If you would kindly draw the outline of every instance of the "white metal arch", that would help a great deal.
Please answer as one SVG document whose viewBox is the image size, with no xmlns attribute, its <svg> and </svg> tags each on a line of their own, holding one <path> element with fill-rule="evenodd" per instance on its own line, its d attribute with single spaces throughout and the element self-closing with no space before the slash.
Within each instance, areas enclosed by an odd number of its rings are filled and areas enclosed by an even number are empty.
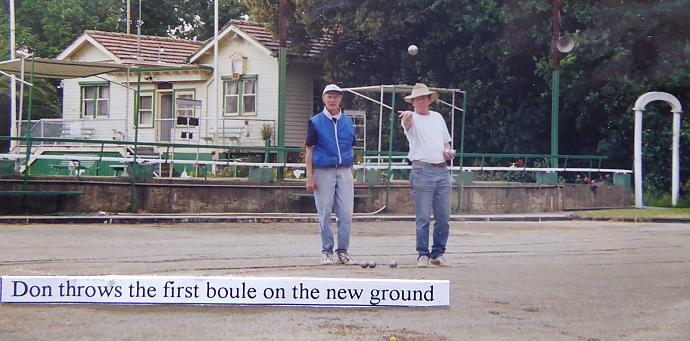
<svg viewBox="0 0 690 341">
<path fill-rule="evenodd" d="M 642 111 L 644 111 L 647 104 L 654 101 L 664 101 L 670 105 L 673 116 L 672 163 L 672 206 L 676 206 L 678 202 L 679 192 L 679 150 L 680 128 L 680 115 L 682 111 L 682 107 L 678 99 L 674 96 L 668 93 L 662 92 L 649 92 L 640 96 L 636 101 L 633 109 L 635 113 L 634 134 L 634 163 L 635 185 L 635 203 L 638 208 L 643 207 L 642 188 Z"/>
</svg>

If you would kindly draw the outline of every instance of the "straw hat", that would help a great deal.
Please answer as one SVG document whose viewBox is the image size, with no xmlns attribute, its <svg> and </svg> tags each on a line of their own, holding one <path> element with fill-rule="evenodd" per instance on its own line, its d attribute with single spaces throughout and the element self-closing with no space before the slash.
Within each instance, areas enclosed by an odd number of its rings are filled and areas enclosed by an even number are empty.
<svg viewBox="0 0 690 341">
<path fill-rule="evenodd" d="M 431 95 L 431 102 L 435 101 L 438 97 L 438 93 L 434 91 L 430 91 L 426 85 L 422 83 L 416 83 L 412 89 L 411 95 L 404 97 L 404 100 L 408 103 L 412 103 L 412 99 L 418 97 L 429 95 Z"/>
</svg>

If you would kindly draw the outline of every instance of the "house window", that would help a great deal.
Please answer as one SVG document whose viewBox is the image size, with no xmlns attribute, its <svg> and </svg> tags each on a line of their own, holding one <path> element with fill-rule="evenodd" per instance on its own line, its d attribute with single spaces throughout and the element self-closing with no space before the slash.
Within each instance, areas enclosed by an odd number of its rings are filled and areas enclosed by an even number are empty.
<svg viewBox="0 0 690 341">
<path fill-rule="evenodd" d="M 195 116 L 194 107 L 192 106 L 177 106 L 176 104 L 176 117 L 193 117 Z M 194 94 L 192 93 L 177 93 L 176 95 L 176 99 L 184 99 L 193 100 L 194 98 Z"/>
<path fill-rule="evenodd" d="M 99 85 L 82 85 L 82 116 L 99 117 L 109 117 L 109 87 L 107 84 Z"/>
<path fill-rule="evenodd" d="M 241 76 L 239 80 L 229 79 L 224 79 L 224 112 L 226 116 L 247 115 L 256 115 L 257 111 L 257 76 Z"/>
<path fill-rule="evenodd" d="M 244 85 L 242 97 L 242 113 L 249 114 L 256 114 L 256 79 L 250 79 L 244 81 Z"/>
<path fill-rule="evenodd" d="M 240 80 L 231 80 L 229 81 L 225 81 L 225 101 L 224 105 L 225 109 L 225 115 L 237 115 L 239 112 L 238 108 L 239 100 L 239 86 Z"/>
<path fill-rule="evenodd" d="M 153 106 L 153 96 L 149 94 L 140 94 L 139 118 L 139 126 L 152 127 L 154 119 Z"/>
</svg>

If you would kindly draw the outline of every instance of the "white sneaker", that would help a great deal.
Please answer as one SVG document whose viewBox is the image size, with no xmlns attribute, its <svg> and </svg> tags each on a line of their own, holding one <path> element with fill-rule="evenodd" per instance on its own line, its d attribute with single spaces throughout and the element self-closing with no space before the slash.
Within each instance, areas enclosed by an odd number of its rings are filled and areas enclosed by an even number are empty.
<svg viewBox="0 0 690 341">
<path fill-rule="evenodd" d="M 338 263 L 340 264 L 349 265 L 355 265 L 358 263 L 345 251 L 343 252 L 337 252 L 338 259 Z"/>
<path fill-rule="evenodd" d="M 431 264 L 438 266 L 449 266 L 450 264 L 444 257 L 442 254 L 441 256 L 440 256 L 436 258 L 432 258 L 430 261 Z"/>
<path fill-rule="evenodd" d="M 322 252 L 322 256 L 320 262 L 321 265 L 325 265 L 334 264 L 335 262 L 334 258 L 332 253 L 326 252 L 325 252 L 326 251 Z"/>
<path fill-rule="evenodd" d="M 417 261 L 417 267 L 428 267 L 429 263 L 429 257 L 424 255 L 422 256 L 420 256 Z"/>
</svg>

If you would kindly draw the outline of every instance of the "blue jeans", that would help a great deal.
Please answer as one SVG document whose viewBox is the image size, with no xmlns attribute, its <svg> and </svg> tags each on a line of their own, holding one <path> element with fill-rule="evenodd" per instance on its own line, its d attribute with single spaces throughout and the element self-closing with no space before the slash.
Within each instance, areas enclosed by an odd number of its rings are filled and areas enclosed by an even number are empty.
<svg viewBox="0 0 690 341">
<path fill-rule="evenodd" d="M 320 228 L 320 232 L 322 243 L 322 252 L 333 253 L 334 243 L 333 233 L 331 227 L 331 213 L 335 212 L 337 219 L 337 238 L 338 246 L 335 252 L 343 252 L 348 250 L 352 221 L 354 201 L 354 182 L 352 172 L 352 168 L 314 168 L 314 177 L 317 186 L 314 195 Z"/>
<path fill-rule="evenodd" d="M 448 169 L 413 163 L 410 175 L 410 181 L 412 189 L 412 195 L 415 203 L 416 215 L 416 249 L 420 257 L 425 256 L 436 258 L 444 254 L 449 234 L 449 219 L 451 207 L 451 194 L 452 188 L 450 175 Z M 432 211 L 433 213 L 435 222 L 433 236 L 433 243 L 431 251 L 429 253 L 429 230 Z"/>
</svg>

